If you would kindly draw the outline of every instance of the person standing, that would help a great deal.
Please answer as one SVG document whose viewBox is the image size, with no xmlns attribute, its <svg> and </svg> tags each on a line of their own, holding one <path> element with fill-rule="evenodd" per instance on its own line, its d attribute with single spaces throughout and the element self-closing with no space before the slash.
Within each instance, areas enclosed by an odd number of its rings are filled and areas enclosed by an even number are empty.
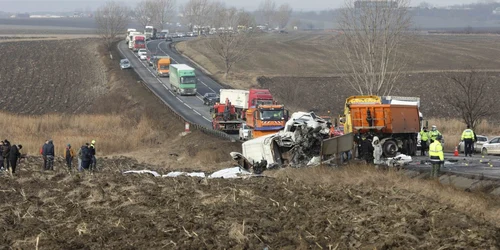
<svg viewBox="0 0 500 250">
<path fill-rule="evenodd" d="M 427 129 L 427 127 L 422 127 L 424 128 L 420 131 L 421 149 L 421 156 L 425 156 L 426 154 L 428 144 L 427 143 L 429 139 L 429 133 Z"/>
<path fill-rule="evenodd" d="M 429 155 L 432 166 L 431 175 L 432 178 L 437 178 L 439 177 L 440 167 L 441 165 L 444 161 L 444 155 L 442 146 L 440 140 L 441 142 L 442 136 L 438 135 L 435 141 L 431 139 L 431 143 L 429 147 Z"/>
<path fill-rule="evenodd" d="M 92 170 L 96 170 L 96 152 L 95 145 L 96 141 L 94 140 L 92 140 L 91 143 L 90 148 L 89 146 L 91 157 L 91 168 Z"/>
<path fill-rule="evenodd" d="M 48 144 L 49 141 L 48 140 L 46 141 L 45 142 L 40 149 L 40 154 L 42 155 L 43 161 L 43 170 L 46 170 L 47 168 L 47 159 L 43 152 L 45 147 L 47 147 L 44 145 Z"/>
<path fill-rule="evenodd" d="M 430 132 L 429 131 L 429 135 L 430 139 L 434 140 L 438 139 L 437 138 L 439 134 L 442 138 L 442 135 L 437 129 L 436 125 L 433 125 Z"/>
<path fill-rule="evenodd" d="M 45 161 L 45 170 L 53 170 L 54 158 L 55 154 L 53 153 L 55 152 L 53 142 L 52 140 L 49 140 L 47 144 L 44 145 L 43 150 L 43 154 Z"/>
<path fill-rule="evenodd" d="M 92 158 L 91 152 L 90 151 L 90 147 L 87 142 L 86 147 L 82 147 L 81 151 L 82 157 L 82 169 L 87 170 L 89 169 L 91 164 Z"/>
<path fill-rule="evenodd" d="M 66 161 L 68 169 L 69 170 L 71 171 L 72 167 L 73 157 L 74 159 L 75 154 L 74 150 L 69 143 L 67 146 L 65 150 L 64 157 Z"/>
<path fill-rule="evenodd" d="M 10 164 L 9 158 L 11 146 L 10 142 L 6 139 L 5 139 L 2 147 L 2 151 L 4 163 L 4 167 L 9 170 Z"/>
<path fill-rule="evenodd" d="M 20 158 L 21 158 L 20 149 L 22 149 L 22 145 L 17 145 L 19 146 L 13 145 L 12 144 L 9 155 L 10 168 L 10 172 L 13 174 L 14 174 L 16 170 L 17 164 Z"/>
<path fill-rule="evenodd" d="M 469 125 L 467 125 L 467 129 L 464 130 L 461 136 L 461 141 L 465 142 L 464 143 L 464 150 L 465 156 L 466 158 L 468 154 L 470 158 L 472 156 L 474 139 L 475 138 L 475 134 L 473 130 L 472 129 L 471 130 Z"/>
</svg>

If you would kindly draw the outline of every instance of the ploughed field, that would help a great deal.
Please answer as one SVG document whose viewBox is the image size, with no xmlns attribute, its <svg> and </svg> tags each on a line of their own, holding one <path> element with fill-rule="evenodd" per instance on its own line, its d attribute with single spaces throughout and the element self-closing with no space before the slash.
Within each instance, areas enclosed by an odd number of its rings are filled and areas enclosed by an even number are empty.
<svg viewBox="0 0 500 250">
<path fill-rule="evenodd" d="M 0 43 L 2 54 L 0 58 L 0 86 L 2 90 L 0 94 L 0 105 L 2 110 L 20 114 L 74 113 L 89 113 L 93 108 L 93 101 L 107 92 L 107 77 L 105 68 L 96 45 L 96 39 L 81 39 L 77 40 L 31 41 Z"/>
<path fill-rule="evenodd" d="M 56 161 L 55 172 L 40 172 L 41 158 L 30 158 L 22 163 L 19 175 L 15 179 L 5 175 L 0 176 L 0 232 L 0 245 L 5 248 L 74 249 L 118 249 L 151 248 L 184 249 L 237 248 L 262 249 L 267 246 L 271 249 L 303 249 L 310 248 L 337 249 L 433 249 L 437 247 L 459 249 L 497 249 L 500 237 L 498 229 L 480 219 L 474 219 L 447 206 L 407 191 L 395 188 L 384 191 L 356 184 L 308 184 L 287 178 L 258 177 L 242 180 L 221 179 L 171 178 L 154 177 L 147 175 L 122 175 L 121 171 L 129 169 L 153 169 L 165 174 L 165 169 L 141 164 L 126 158 L 104 160 L 100 171 L 94 174 L 68 172 L 60 161 Z"/>
<path fill-rule="evenodd" d="M 262 77 L 258 79 L 259 87 L 268 88 L 280 102 L 286 104 L 291 110 L 313 110 L 320 114 L 325 114 L 329 111 L 336 115 L 342 113 L 346 98 L 356 94 L 351 86 L 344 83 L 341 78 L 333 77 Z M 410 73 L 405 75 L 395 87 L 391 94 L 395 96 L 416 96 L 421 98 L 421 111 L 425 117 L 446 118 L 460 118 L 460 114 L 450 107 L 446 100 L 450 96 L 452 86 L 444 73 Z M 492 82 L 485 93 L 489 94 L 494 93 L 500 93 L 500 84 Z M 500 81 L 500 73 L 492 72 L 486 73 L 492 81 Z M 493 110 L 500 108 L 499 102 L 493 102 L 489 104 Z M 492 114 L 491 120 L 500 120 L 500 113 L 497 112 Z M 460 72 L 452 74 L 465 74 Z"/>
</svg>

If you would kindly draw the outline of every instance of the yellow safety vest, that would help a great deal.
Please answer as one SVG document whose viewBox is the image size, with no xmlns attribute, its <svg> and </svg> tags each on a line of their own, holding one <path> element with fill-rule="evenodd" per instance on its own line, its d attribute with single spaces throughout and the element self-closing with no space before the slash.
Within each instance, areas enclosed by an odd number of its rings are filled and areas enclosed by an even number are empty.
<svg viewBox="0 0 500 250">
<path fill-rule="evenodd" d="M 427 141 L 429 137 L 429 132 L 425 132 L 423 129 L 420 133 L 421 139 L 421 141 Z"/>
<path fill-rule="evenodd" d="M 441 133 L 437 130 L 433 131 L 430 131 L 430 133 L 429 131 L 430 137 L 432 140 L 436 140 L 438 135 L 441 135 Z"/>
<path fill-rule="evenodd" d="M 463 131 L 461 138 L 461 140 L 468 139 L 474 139 L 474 134 L 473 130 L 469 129 L 467 129 Z"/>
<path fill-rule="evenodd" d="M 437 140 L 434 141 L 434 142 L 430 144 L 429 149 L 429 155 L 431 158 L 432 160 L 433 156 L 435 157 L 440 157 L 438 158 L 442 161 L 444 161 L 444 156 L 443 149 L 441 143 Z"/>
</svg>

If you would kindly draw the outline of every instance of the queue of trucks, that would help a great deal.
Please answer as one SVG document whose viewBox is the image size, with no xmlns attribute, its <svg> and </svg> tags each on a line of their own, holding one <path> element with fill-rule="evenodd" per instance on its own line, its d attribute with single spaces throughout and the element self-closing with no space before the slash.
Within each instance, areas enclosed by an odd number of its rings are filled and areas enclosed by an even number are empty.
<svg viewBox="0 0 500 250">
<path fill-rule="evenodd" d="M 326 120 L 330 127 L 330 137 L 351 133 L 356 134 L 356 143 L 362 143 L 361 138 L 378 136 L 382 146 L 383 156 L 388 157 L 394 157 L 398 152 L 414 156 L 416 153 L 419 139 L 418 134 L 422 127 L 422 115 L 419 111 L 420 99 L 416 97 L 372 96 L 352 96 L 346 99 L 343 113 L 339 117 L 339 123 L 331 121 L 330 117 Z M 238 132 L 243 125 L 249 132 L 246 137 L 241 139 L 253 139 L 277 133 L 284 129 L 289 118 L 289 113 L 282 104 L 278 104 L 268 89 L 219 89 L 220 102 L 214 104 L 210 110 L 212 118 L 212 129 L 230 133 Z M 169 56 L 160 56 L 148 55 L 148 64 L 152 66 L 159 77 L 169 77 L 170 88 L 178 95 L 197 95 L 197 81 L 195 69 L 183 64 L 173 64 Z M 151 26 L 147 26 L 143 35 L 134 29 L 128 29 L 126 40 L 131 50 L 136 51 L 146 47 L 146 40 L 154 37 L 156 30 Z"/>
</svg>

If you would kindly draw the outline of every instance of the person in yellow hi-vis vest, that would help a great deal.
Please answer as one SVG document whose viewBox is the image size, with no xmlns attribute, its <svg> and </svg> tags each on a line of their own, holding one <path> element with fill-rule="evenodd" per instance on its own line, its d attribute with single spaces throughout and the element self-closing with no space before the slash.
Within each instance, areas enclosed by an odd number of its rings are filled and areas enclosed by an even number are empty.
<svg viewBox="0 0 500 250">
<path fill-rule="evenodd" d="M 467 129 L 464 130 L 461 136 L 461 141 L 465 142 L 464 143 L 464 150 L 465 156 L 469 155 L 469 157 L 472 157 L 473 149 L 474 138 L 475 136 L 474 131 L 469 127 L 471 126 L 467 125 Z"/>
<path fill-rule="evenodd" d="M 442 137 L 441 135 L 437 135 L 436 140 L 431 139 L 432 142 L 429 147 L 429 153 L 431 164 L 432 164 L 431 177 L 436 178 L 440 177 L 439 176 L 440 168 L 441 165 L 444 161 L 444 157 L 443 148 L 440 141 L 441 141 Z"/>
<path fill-rule="evenodd" d="M 426 155 L 425 152 L 426 152 L 428 147 L 429 133 L 427 129 L 427 127 L 422 127 L 424 128 L 420 131 L 421 149 L 421 156 L 425 156 Z"/>
</svg>

